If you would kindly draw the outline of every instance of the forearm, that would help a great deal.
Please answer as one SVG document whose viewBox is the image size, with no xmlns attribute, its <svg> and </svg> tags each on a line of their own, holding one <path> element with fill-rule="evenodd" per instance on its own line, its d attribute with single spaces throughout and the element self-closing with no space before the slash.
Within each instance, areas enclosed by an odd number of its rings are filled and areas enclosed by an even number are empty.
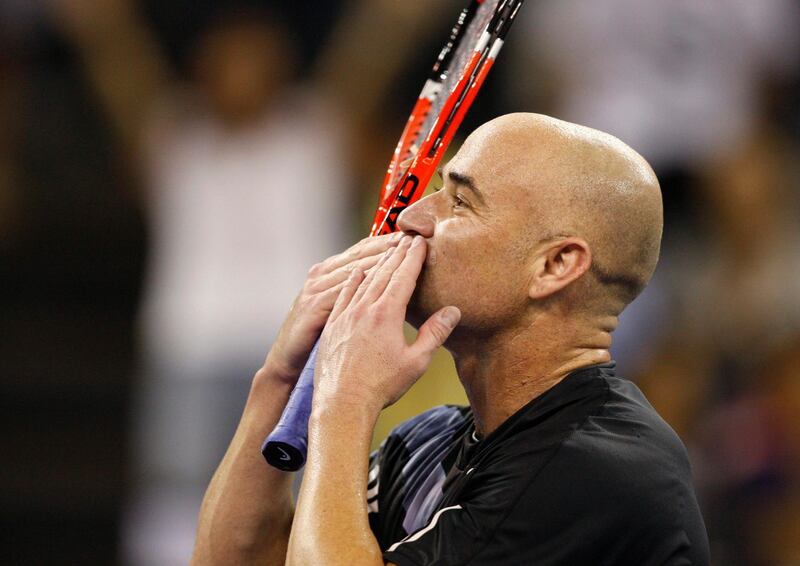
<svg viewBox="0 0 800 566">
<path fill-rule="evenodd" d="M 387 250 L 369 274 L 354 268 L 335 301 L 321 336 L 315 372 L 315 391 L 309 427 L 308 462 L 289 543 L 287 564 L 303 566 L 307 564 L 384 565 L 381 549 L 370 528 L 367 501 L 369 448 L 376 421 L 381 410 L 401 397 L 428 366 L 435 350 L 442 345 L 460 319 L 460 311 L 455 307 L 442 308 L 421 325 L 416 341 L 409 346 L 402 332 L 407 307 L 425 258 L 425 239 L 402 237 L 395 248 Z"/>
<path fill-rule="evenodd" d="M 142 140 L 143 130 L 171 74 L 157 41 L 138 12 L 135 2 L 119 1 L 104 5 L 109 0 L 100 0 L 95 3 L 89 2 L 88 15 L 80 12 L 65 12 L 59 20 L 60 25 L 79 52 L 88 78 L 108 116 L 126 148 L 137 153 Z"/>
<path fill-rule="evenodd" d="M 196 544 L 192 562 L 195 566 L 211 564 L 284 564 L 293 511 L 291 488 L 294 474 L 280 471 L 267 465 L 259 450 L 264 439 L 273 429 L 286 405 L 291 389 L 290 383 L 282 379 L 267 365 L 257 373 L 238 428 L 225 455 L 208 487 L 201 509 Z"/>
<path fill-rule="evenodd" d="M 413 52 L 416 37 L 421 37 L 434 26 L 439 14 L 450 8 L 446 2 L 419 3 L 415 2 L 397 2 L 393 0 L 361 0 L 349 3 L 349 7 L 342 15 L 318 61 L 314 73 L 320 88 L 332 94 L 344 112 L 354 114 L 357 119 L 374 118 L 376 110 L 392 87 L 394 81 Z M 360 81 L 342 81 L 341 76 L 361 76 Z"/>
<path fill-rule="evenodd" d="M 369 525 L 366 493 L 370 442 L 378 412 L 363 406 L 339 407 L 315 407 L 309 426 L 309 457 L 290 541 L 287 564 L 294 565 L 317 564 L 333 565 L 338 564 L 383 565 L 382 553 Z"/>
</svg>

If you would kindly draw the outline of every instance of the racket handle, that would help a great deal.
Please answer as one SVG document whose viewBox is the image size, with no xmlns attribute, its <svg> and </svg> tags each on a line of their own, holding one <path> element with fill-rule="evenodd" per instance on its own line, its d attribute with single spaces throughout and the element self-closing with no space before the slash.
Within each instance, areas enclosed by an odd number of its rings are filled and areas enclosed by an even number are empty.
<svg viewBox="0 0 800 566">
<path fill-rule="evenodd" d="M 314 346 L 278 423 L 262 445 L 262 453 L 269 464 L 278 469 L 285 471 L 296 471 L 303 467 L 307 454 L 308 430 L 308 422 L 312 406 L 314 379 L 314 371 L 319 343 L 318 341 Z"/>
</svg>

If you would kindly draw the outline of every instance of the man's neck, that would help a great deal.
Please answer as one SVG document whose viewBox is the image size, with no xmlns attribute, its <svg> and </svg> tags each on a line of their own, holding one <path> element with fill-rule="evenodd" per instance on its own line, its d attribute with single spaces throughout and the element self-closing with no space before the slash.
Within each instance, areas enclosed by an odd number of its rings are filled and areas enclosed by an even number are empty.
<svg viewBox="0 0 800 566">
<path fill-rule="evenodd" d="M 551 388 L 577 369 L 610 361 L 611 330 L 616 326 L 616 317 L 606 317 L 588 324 L 568 324 L 561 320 L 553 320 L 548 314 L 540 314 L 535 321 L 479 338 L 460 337 L 451 349 L 459 377 L 470 401 L 478 435 L 485 436 L 492 432 L 509 417 L 529 402 Z"/>
</svg>

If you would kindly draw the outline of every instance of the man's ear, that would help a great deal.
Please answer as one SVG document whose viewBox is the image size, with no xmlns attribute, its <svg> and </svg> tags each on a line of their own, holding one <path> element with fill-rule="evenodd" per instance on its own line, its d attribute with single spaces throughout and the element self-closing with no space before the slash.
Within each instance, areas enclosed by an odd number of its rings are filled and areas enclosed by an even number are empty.
<svg viewBox="0 0 800 566">
<path fill-rule="evenodd" d="M 529 298 L 534 299 L 544 299 L 556 293 L 580 277 L 589 270 L 592 260 L 591 250 L 587 242 L 581 238 L 575 237 L 568 237 L 550 241 L 539 251 L 539 255 L 534 262 L 531 282 L 529 288 Z"/>
</svg>

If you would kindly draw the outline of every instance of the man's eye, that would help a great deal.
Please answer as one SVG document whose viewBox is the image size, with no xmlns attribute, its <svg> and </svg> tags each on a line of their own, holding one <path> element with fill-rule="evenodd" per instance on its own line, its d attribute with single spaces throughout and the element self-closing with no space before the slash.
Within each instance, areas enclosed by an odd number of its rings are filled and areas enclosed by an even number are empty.
<svg viewBox="0 0 800 566">
<path fill-rule="evenodd" d="M 463 199 L 460 194 L 452 194 L 453 204 L 453 208 L 457 209 L 464 208 L 468 208 L 469 206 L 468 202 Z M 442 190 L 444 186 L 433 186 L 432 188 L 433 192 L 438 192 Z"/>
</svg>

